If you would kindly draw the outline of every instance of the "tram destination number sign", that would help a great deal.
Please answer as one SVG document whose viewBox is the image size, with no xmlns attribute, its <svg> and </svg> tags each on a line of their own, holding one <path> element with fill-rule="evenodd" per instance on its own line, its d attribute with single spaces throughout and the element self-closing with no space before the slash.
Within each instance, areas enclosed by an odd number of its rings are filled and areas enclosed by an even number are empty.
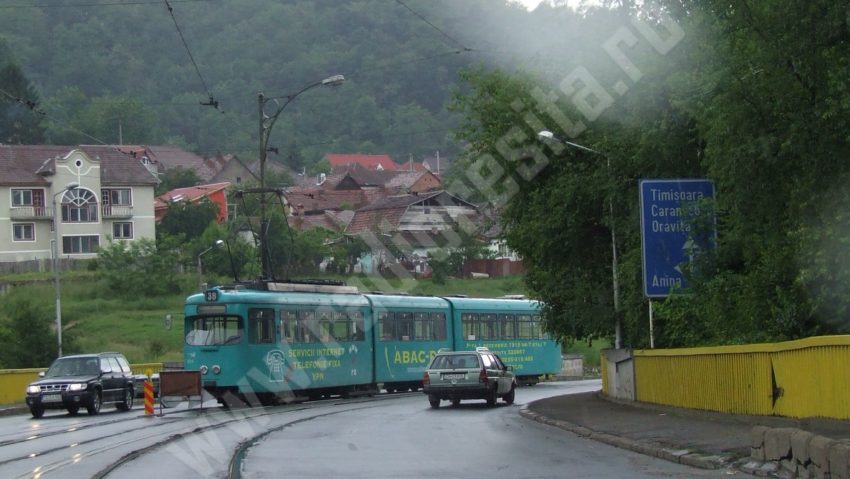
<svg viewBox="0 0 850 479">
<path fill-rule="evenodd" d="M 694 256 L 700 249 L 713 247 L 716 234 L 713 214 L 710 219 L 711 231 L 697 233 L 693 231 L 695 220 L 705 214 L 705 200 L 714 198 L 714 185 L 712 181 L 703 179 L 648 179 L 640 181 L 641 231 L 644 293 L 647 298 L 662 298 L 668 296 L 672 290 L 679 291 L 687 290 L 687 282 L 681 266 L 692 261 Z"/>
</svg>

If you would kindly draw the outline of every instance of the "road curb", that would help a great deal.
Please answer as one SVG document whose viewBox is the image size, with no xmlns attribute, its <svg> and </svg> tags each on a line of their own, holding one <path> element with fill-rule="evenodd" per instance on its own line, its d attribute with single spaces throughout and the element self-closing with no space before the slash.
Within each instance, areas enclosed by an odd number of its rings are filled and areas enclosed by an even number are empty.
<svg viewBox="0 0 850 479">
<path fill-rule="evenodd" d="M 28 407 L 24 405 L 17 406 L 5 407 L 0 408 L 0 417 L 5 416 L 24 414 L 29 413 Z"/>
<path fill-rule="evenodd" d="M 589 428 L 561 420 L 553 419 L 530 410 L 527 405 L 520 409 L 520 415 L 529 420 L 556 427 L 573 433 L 579 436 L 605 443 L 623 449 L 681 464 L 704 469 L 714 470 L 732 466 L 738 458 L 728 455 L 706 454 L 686 449 L 673 449 L 612 434 L 596 431 Z"/>
</svg>

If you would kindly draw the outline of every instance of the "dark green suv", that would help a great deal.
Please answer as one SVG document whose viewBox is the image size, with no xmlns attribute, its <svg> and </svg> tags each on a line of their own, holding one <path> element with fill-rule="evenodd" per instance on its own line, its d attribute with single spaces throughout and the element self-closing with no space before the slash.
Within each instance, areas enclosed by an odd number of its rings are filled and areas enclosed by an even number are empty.
<svg viewBox="0 0 850 479">
<path fill-rule="evenodd" d="M 454 351 L 440 350 L 432 360 L 423 376 L 423 391 L 428 396 L 431 407 L 439 408 L 441 400 L 452 400 L 452 405 L 457 406 L 462 399 L 485 399 L 490 407 L 495 406 L 498 398 L 502 398 L 507 404 L 513 404 L 515 396 L 516 380 L 510 366 L 506 366 L 498 356 L 484 347 L 480 347 L 473 351 Z"/>
<path fill-rule="evenodd" d="M 47 371 L 39 374 L 40 379 L 30 384 L 27 388 L 26 402 L 34 418 L 42 417 L 46 409 L 65 409 L 72 415 L 77 413 L 81 407 L 85 407 L 89 415 L 99 414 L 102 404 L 115 404 L 118 409 L 126 411 L 132 408 L 134 400 L 134 377 L 126 358 L 120 353 L 108 352 L 67 356 L 56 359 Z"/>
</svg>

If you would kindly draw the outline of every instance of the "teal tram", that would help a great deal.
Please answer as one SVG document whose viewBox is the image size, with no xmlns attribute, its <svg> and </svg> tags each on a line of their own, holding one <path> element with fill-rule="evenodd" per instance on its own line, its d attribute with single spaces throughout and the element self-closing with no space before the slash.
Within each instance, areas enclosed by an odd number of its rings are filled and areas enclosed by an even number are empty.
<svg viewBox="0 0 850 479">
<path fill-rule="evenodd" d="M 433 356 L 441 349 L 469 350 L 482 345 L 490 348 L 512 367 L 520 383 L 535 384 L 543 375 L 558 374 L 561 365 L 560 346 L 542 331 L 538 303 L 528 300 L 364 294 L 342 285 L 262 282 L 252 287 L 215 287 L 187 298 L 184 313 L 184 368 L 201 372 L 203 387 L 225 406 L 236 404 L 271 404 L 334 395 L 375 394 L 382 388 L 389 392 L 415 390 L 421 387 L 422 374 Z"/>
</svg>

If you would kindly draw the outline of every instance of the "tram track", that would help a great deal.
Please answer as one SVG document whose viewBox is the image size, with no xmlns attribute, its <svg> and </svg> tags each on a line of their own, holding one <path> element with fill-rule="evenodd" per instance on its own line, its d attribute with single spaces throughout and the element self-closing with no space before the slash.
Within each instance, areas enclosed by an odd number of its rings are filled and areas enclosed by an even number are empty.
<svg viewBox="0 0 850 479">
<path fill-rule="evenodd" d="M 296 408 L 279 407 L 263 408 L 262 412 L 233 418 L 213 424 L 197 427 L 187 431 L 178 432 L 147 446 L 130 452 L 103 468 L 94 475 L 91 479 L 104 479 L 123 466 L 148 454 L 180 441 L 187 440 L 199 435 L 228 426 L 240 421 L 293 413 L 305 410 L 331 408 L 341 406 L 353 406 L 340 410 L 323 412 L 283 423 L 244 439 L 238 443 L 230 458 L 227 474 L 228 479 L 234 479 L 241 478 L 239 471 L 244 453 L 258 441 L 269 434 L 303 422 L 343 413 L 376 407 L 372 403 L 407 397 L 416 393 L 401 394 L 397 393 L 392 395 L 380 395 L 376 397 L 343 400 L 331 399 L 315 402 L 309 405 Z M 363 403 L 368 404 L 361 407 L 356 406 Z"/>
</svg>

